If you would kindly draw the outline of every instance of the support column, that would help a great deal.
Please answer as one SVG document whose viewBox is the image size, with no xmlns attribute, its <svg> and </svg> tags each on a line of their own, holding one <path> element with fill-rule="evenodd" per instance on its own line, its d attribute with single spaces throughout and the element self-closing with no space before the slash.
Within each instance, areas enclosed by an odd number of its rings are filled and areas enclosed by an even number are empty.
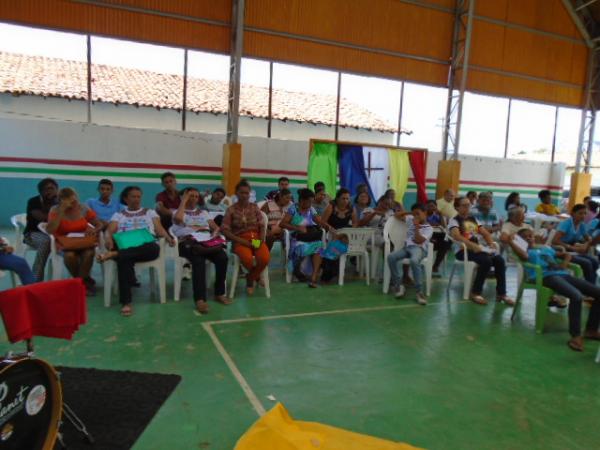
<svg viewBox="0 0 600 450">
<path fill-rule="evenodd" d="M 228 195 L 233 195 L 235 192 L 235 186 L 240 181 L 241 175 L 241 162 L 242 146 L 238 143 L 225 143 L 223 146 L 222 177 L 222 185 Z"/>
<path fill-rule="evenodd" d="M 471 41 L 475 0 L 456 0 L 455 15 L 452 50 L 452 56 L 449 73 L 447 106 L 444 124 L 444 131 L 442 143 L 443 159 L 456 159 L 459 151 L 460 138 L 464 92 L 466 87 L 469 64 L 470 45 Z"/>
<path fill-rule="evenodd" d="M 436 199 L 441 198 L 447 189 L 453 189 L 455 193 L 458 193 L 460 183 L 461 161 L 457 160 L 440 160 L 438 163 L 438 169 L 436 193 Z"/>
<path fill-rule="evenodd" d="M 232 24 L 231 33 L 229 87 L 226 144 L 223 145 L 222 184 L 228 195 L 232 195 L 235 187 L 241 176 L 241 152 L 242 148 L 238 141 L 241 64 L 241 58 L 243 46 L 243 28 L 244 22 L 245 0 L 232 0 Z"/>
<path fill-rule="evenodd" d="M 578 203 L 583 203 L 584 197 L 589 196 L 591 192 L 591 188 L 592 174 L 588 173 L 580 173 L 574 172 L 571 177 L 571 183 L 569 199 L 569 212 L 573 206 Z"/>
</svg>

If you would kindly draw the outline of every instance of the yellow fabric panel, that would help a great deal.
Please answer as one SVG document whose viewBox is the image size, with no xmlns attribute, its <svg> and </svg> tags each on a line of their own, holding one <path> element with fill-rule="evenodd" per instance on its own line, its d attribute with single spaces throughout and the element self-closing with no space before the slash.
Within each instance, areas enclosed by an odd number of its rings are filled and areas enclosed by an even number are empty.
<svg viewBox="0 0 600 450">
<path fill-rule="evenodd" d="M 296 64 L 301 64 L 384 77 L 399 79 L 442 86 L 446 85 L 448 70 L 448 65 L 420 61 L 358 50 L 338 47 L 276 36 L 261 34 L 253 32 L 246 32 L 244 39 L 244 52 L 245 56 L 269 59 Z"/>
<path fill-rule="evenodd" d="M 314 422 L 297 421 L 292 418 L 282 404 L 278 403 L 255 423 L 239 440 L 234 450 L 374 450 L 419 450 L 418 448 L 402 443 L 397 443 L 353 432 Z"/>
<path fill-rule="evenodd" d="M 394 0 L 378 0 L 375 5 L 372 0 L 287 0 L 283 3 L 279 0 L 247 0 L 246 5 L 246 25 L 253 27 L 369 47 L 446 60 L 450 57 L 453 22 L 452 14 Z M 335 58 L 331 62 L 331 67 L 337 67 Z"/>
<path fill-rule="evenodd" d="M 396 194 L 396 201 L 402 203 L 404 195 L 407 189 L 409 174 L 411 170 L 407 151 L 403 151 L 392 149 L 388 149 L 389 165 L 389 187 L 394 190 Z"/>
<path fill-rule="evenodd" d="M 584 99 L 584 88 L 568 87 L 536 81 L 483 72 L 470 68 L 467 83 L 467 89 L 474 92 L 502 96 L 506 96 L 534 101 L 538 101 L 575 107 L 581 107 Z"/>
<path fill-rule="evenodd" d="M 1 1 L 0 6 L 0 20 L 15 22 L 35 26 L 60 29 L 155 43 L 228 53 L 230 42 L 230 27 L 216 26 L 183 20 L 78 3 L 55 0 L 47 0 L 42 2 L 35 0 L 20 0 L 18 1 Z M 229 21 L 231 14 L 230 2 L 217 2 L 210 0 L 199 0 L 192 2 L 181 0 L 172 1 L 166 0 L 133 0 L 126 3 L 131 5 L 173 13 Z M 114 4 L 125 4 L 125 2 L 113 0 Z"/>
</svg>

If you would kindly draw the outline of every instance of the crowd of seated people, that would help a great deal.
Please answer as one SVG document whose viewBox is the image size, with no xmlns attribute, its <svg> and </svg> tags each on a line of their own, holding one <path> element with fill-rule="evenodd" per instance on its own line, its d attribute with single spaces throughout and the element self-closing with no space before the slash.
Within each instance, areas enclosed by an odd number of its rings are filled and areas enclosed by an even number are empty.
<svg viewBox="0 0 600 450">
<path fill-rule="evenodd" d="M 494 209 L 492 192 L 470 192 L 463 198 L 448 188 L 439 199 L 413 205 L 406 211 L 391 188 L 375 202 L 367 185 L 358 185 L 352 191 L 342 186 L 331 199 L 320 181 L 310 188 L 298 189 L 295 200 L 287 177 L 279 178 L 277 188 L 269 192 L 260 206 L 256 203 L 256 194 L 246 179 L 239 182 L 231 199 L 221 187 L 205 193 L 192 186 L 179 190 L 175 174 L 166 171 L 161 177 L 162 190 L 156 197 L 154 207 L 143 207 L 141 187 L 127 186 L 116 200 L 113 183 L 107 179 L 99 180 L 97 197 L 80 203 L 76 190 L 67 187 L 60 189 L 56 180 L 47 177 L 38 183 L 38 194 L 27 201 L 24 243 L 37 250 L 32 269 L 5 240 L 0 239 L 0 270 L 12 270 L 18 274 L 23 285 L 44 280 L 44 269 L 50 253 L 52 235 L 70 275 L 82 279 L 90 296 L 95 293 L 95 280 L 90 276 L 95 254 L 99 263 L 114 259 L 116 264 L 122 316 L 132 315 L 132 287 L 139 285 L 134 269 L 135 263 L 155 260 L 161 251 L 156 238 L 163 238 L 171 246 L 178 242 L 177 254 L 189 262 L 195 309 L 202 314 L 208 313 L 206 274 L 206 261 L 215 265 L 214 300 L 225 305 L 231 304 L 225 289 L 228 260 L 226 239 L 244 267 L 247 294 L 251 295 L 260 284 L 263 271 L 270 262 L 273 245 L 282 241 L 282 251 L 287 252 L 288 270 L 298 280 L 313 288 L 333 280 L 339 273 L 339 257 L 348 250 L 349 237 L 339 230 L 346 228 L 367 227 L 373 230 L 373 240 L 369 245 L 384 246 L 383 228 L 388 220 L 397 220 L 405 223 L 407 235 L 402 248 L 393 248 L 386 262 L 391 274 L 392 291 L 397 298 L 406 297 L 407 286 L 414 286 L 416 303 L 427 305 L 422 262 L 428 256 L 434 258 L 432 271 L 438 275 L 449 251 L 454 246 L 454 259 L 475 261 L 477 269 L 470 295 L 471 302 L 485 306 L 484 285 L 489 275 L 495 276 L 496 302 L 511 306 L 515 303 L 507 294 L 504 250 L 509 249 L 519 258 L 542 266 L 545 284 L 556 292 L 549 306 L 567 307 L 561 295 L 569 299 L 569 347 L 576 351 L 583 348 L 583 338 L 598 339 L 600 290 L 596 286 L 596 272 L 600 264 L 592 249 L 600 242 L 600 220 L 597 216 L 598 204 L 590 199 L 572 208 L 568 217 L 561 216 L 549 190 L 540 191 L 536 213 L 556 217 L 557 225 L 548 239 L 536 234 L 526 217 L 527 207 L 522 203 L 518 192 L 511 193 L 505 201 L 506 220 Z M 591 300 L 593 305 L 583 336 L 580 330 L 581 302 Z M 570 263 L 581 266 L 584 278 L 579 280 L 565 270 Z M 127 243 L 127 231 L 141 233 L 142 242 Z M 104 251 L 96 252 L 100 234 L 104 237 Z M 289 248 L 283 248 L 284 233 L 289 233 Z M 526 248 L 514 244 L 518 238 L 528 243 Z M 435 255 L 426 255 L 431 241 Z"/>
</svg>

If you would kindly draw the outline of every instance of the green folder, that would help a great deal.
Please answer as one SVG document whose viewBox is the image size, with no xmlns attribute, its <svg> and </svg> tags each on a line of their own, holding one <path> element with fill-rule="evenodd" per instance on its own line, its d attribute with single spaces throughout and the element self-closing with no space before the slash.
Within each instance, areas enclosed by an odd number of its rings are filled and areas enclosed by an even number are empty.
<svg viewBox="0 0 600 450">
<path fill-rule="evenodd" d="M 141 245 L 155 241 L 155 237 L 150 233 L 148 229 L 144 228 L 145 229 L 138 229 L 115 233 L 112 237 L 120 250 L 129 248 L 141 246 Z"/>
</svg>

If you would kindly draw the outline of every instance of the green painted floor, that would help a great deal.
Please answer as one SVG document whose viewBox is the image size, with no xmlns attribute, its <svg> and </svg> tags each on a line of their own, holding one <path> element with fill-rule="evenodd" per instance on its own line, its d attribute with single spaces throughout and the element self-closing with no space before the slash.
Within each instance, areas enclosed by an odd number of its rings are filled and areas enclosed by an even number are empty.
<svg viewBox="0 0 600 450">
<path fill-rule="evenodd" d="M 168 303 L 162 305 L 150 299 L 146 275 L 135 297 L 135 316 L 120 318 L 117 305 L 104 309 L 101 292 L 89 301 L 89 323 L 80 330 L 72 342 L 39 338 L 36 342 L 37 355 L 53 364 L 180 374 L 184 378 L 133 448 L 138 449 L 232 449 L 240 436 L 259 417 L 202 324 L 212 330 L 263 407 L 268 410 L 274 403 L 268 395 L 282 402 L 296 418 L 317 421 L 430 449 L 600 449 L 600 431 L 596 428 L 600 403 L 600 365 L 593 362 L 598 345 L 589 343 L 583 355 L 567 349 L 566 313 L 549 314 L 545 335 L 534 334 L 533 293 L 527 293 L 523 308 L 514 324 L 510 322 L 511 309 L 493 304 L 483 307 L 459 301 L 461 286 L 456 281 L 448 304 L 445 294 L 446 280 L 436 280 L 430 305 L 421 308 L 412 299 L 412 290 L 403 301 L 382 294 L 379 283 L 368 287 L 361 280 L 349 280 L 345 287 L 329 286 L 312 290 L 301 284 L 284 284 L 281 269 L 272 270 L 272 299 L 265 299 L 261 290 L 250 300 L 242 293 L 229 308 L 213 303 L 211 313 L 203 318 L 193 313 L 189 282 L 185 282 L 182 302 L 172 302 L 172 284 L 168 283 Z M 509 291 L 514 294 L 514 272 L 509 273 Z M 4 348 L 20 350 L 21 346 L 10 346 L 3 337 Z M 0 290 L 8 287 L 7 277 L 0 280 Z M 490 282 L 488 292 L 491 297 L 494 282 Z M 97 267 L 95 277 L 102 280 Z"/>
</svg>

